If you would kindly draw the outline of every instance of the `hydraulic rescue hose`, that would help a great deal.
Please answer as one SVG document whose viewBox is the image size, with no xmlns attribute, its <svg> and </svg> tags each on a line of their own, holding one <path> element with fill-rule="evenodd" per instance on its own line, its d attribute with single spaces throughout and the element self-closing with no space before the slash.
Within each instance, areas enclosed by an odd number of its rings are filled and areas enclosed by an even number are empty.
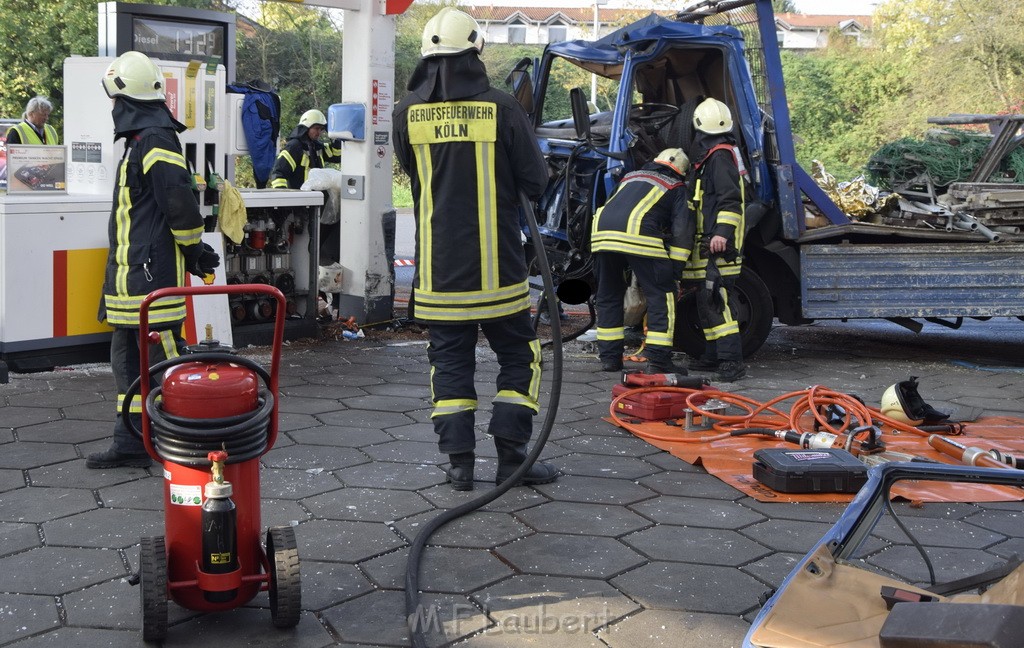
<svg viewBox="0 0 1024 648">
<path fill-rule="evenodd" d="M 411 648 L 428 648 L 419 620 L 422 616 L 417 613 L 420 604 L 419 575 L 421 558 L 427 542 L 433 533 L 449 522 L 478 509 L 493 501 L 512 488 L 533 465 L 541 453 L 548 439 L 556 417 L 560 395 L 562 376 L 562 343 L 560 322 L 550 266 L 542 242 L 532 203 L 524 193 L 520 191 L 519 198 L 531 233 L 547 299 L 552 339 L 552 367 L 551 390 L 546 415 L 535 444 L 524 461 L 514 473 L 492 490 L 479 497 L 457 507 L 443 512 L 428 522 L 411 543 L 407 562 L 405 578 L 405 595 L 407 622 L 411 635 Z"/>
<path fill-rule="evenodd" d="M 211 419 L 193 419 L 180 417 L 164 412 L 159 403 L 162 387 L 156 386 L 150 390 L 144 405 L 150 422 L 153 448 L 162 460 L 195 468 L 206 468 L 212 465 L 207 455 L 210 451 L 225 450 L 228 454 L 227 464 L 240 463 L 262 455 L 268 446 L 268 433 L 271 414 L 274 406 L 274 397 L 266 388 L 259 391 L 257 408 L 250 412 L 228 417 Z M 209 352 L 178 356 L 160 362 L 150 368 L 149 378 L 179 364 L 198 362 L 228 362 L 251 369 L 264 380 L 265 384 L 270 384 L 270 373 L 254 361 L 231 353 Z M 130 406 L 141 385 L 142 375 L 127 389 L 121 409 L 122 420 L 131 433 L 142 439 L 142 431 L 135 427 L 130 414 Z"/>
</svg>

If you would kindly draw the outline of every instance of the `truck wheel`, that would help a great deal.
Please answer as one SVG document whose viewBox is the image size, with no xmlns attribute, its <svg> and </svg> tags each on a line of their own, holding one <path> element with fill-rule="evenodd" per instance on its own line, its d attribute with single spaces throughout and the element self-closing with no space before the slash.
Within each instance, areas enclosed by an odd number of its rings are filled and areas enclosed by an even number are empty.
<svg viewBox="0 0 1024 648">
<path fill-rule="evenodd" d="M 754 270 L 744 265 L 738 278 L 734 290 L 730 292 L 730 306 L 739 323 L 744 358 L 752 357 L 763 345 L 770 332 L 774 316 L 771 295 L 767 287 Z M 674 338 L 675 349 L 682 351 L 695 358 L 700 357 L 705 347 L 705 341 L 697 314 L 696 291 L 689 291 L 677 302 L 676 323 Z"/>
<path fill-rule="evenodd" d="M 266 543 L 266 551 L 270 569 L 269 598 L 273 625 L 278 628 L 289 628 L 299 624 L 301 612 L 301 591 L 300 566 L 294 530 L 290 527 L 273 527 L 267 530 Z"/>
</svg>

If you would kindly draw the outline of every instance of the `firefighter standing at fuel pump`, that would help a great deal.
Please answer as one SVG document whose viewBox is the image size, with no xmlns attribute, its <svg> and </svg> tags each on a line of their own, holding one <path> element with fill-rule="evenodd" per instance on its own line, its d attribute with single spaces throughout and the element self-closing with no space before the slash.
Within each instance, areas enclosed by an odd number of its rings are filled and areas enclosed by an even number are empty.
<svg viewBox="0 0 1024 648">
<path fill-rule="evenodd" d="M 221 261 L 212 247 L 200 241 L 204 224 L 177 134 L 186 128 L 174 119 L 165 103 L 164 78 L 158 66 L 142 53 L 131 51 L 116 58 L 107 69 L 101 83 L 113 102 L 112 114 L 116 139 L 125 139 L 124 155 L 117 168 L 112 210 L 108 226 L 109 248 L 99 315 L 114 328 L 111 345 L 111 365 L 118 392 L 118 414 L 129 387 L 140 375 L 139 331 L 141 303 L 147 294 L 161 288 L 184 286 L 185 272 L 201 277 L 211 274 Z M 148 313 L 149 328 L 160 336 L 149 355 L 153 363 L 177 356 L 182 340 L 179 334 L 186 314 L 184 295 L 154 301 Z M 118 415 L 110 449 L 87 456 L 87 468 L 144 467 L 152 463 L 141 440 L 131 433 Z M 141 428 L 141 398 L 136 394 L 129 408 L 137 429 Z"/>
<path fill-rule="evenodd" d="M 596 214 L 592 224 L 591 249 L 594 254 L 597 286 L 596 302 L 598 347 L 602 371 L 619 371 L 623 368 L 624 326 L 623 299 L 627 289 L 626 270 L 632 271 L 647 303 L 647 327 L 645 345 L 649 373 L 687 373 L 672 362 L 677 284 L 690 253 L 694 235 L 694 220 L 689 213 L 684 177 L 690 162 L 682 149 L 667 149 L 639 170 L 626 174 L 607 203 Z"/>
<path fill-rule="evenodd" d="M 694 167 L 692 194 L 692 204 L 696 214 L 696 234 L 694 249 L 683 275 L 684 280 L 698 281 L 698 314 L 706 342 L 704 355 L 689 364 L 690 369 L 698 371 L 716 371 L 719 382 L 732 382 L 746 375 L 746 367 L 743 361 L 739 325 L 729 303 L 729 296 L 741 271 L 743 239 L 745 233 L 743 171 L 742 160 L 732 135 L 733 122 L 730 110 L 724 103 L 708 97 L 696 107 L 692 124 L 696 130 L 690 156 Z"/>
<path fill-rule="evenodd" d="M 308 177 L 310 168 L 325 168 L 326 162 L 340 163 L 340 142 L 329 142 L 325 144 L 320 141 L 321 135 L 327 131 L 327 121 L 323 111 L 312 109 L 303 113 L 296 128 L 290 133 L 284 146 L 278 154 L 271 175 L 270 187 L 277 189 L 299 189 Z"/>
<path fill-rule="evenodd" d="M 475 438 L 474 421 L 477 399 L 474 378 L 478 332 L 481 328 L 500 364 L 488 431 L 494 438 L 498 455 L 497 482 L 505 481 L 524 461 L 538 404 L 541 369 L 540 345 L 531 324 L 528 276 L 520 234 L 517 193 L 521 190 L 534 199 L 542 193 L 547 181 L 547 169 L 525 112 L 509 94 L 491 88 L 480 55 L 484 36 L 472 16 L 447 6 L 429 20 L 423 32 L 422 57 L 409 82 L 410 93 L 394 111 L 395 155 L 412 182 L 416 219 L 416 271 L 409 308 L 414 319 L 429 326 L 428 358 L 431 364 L 432 417 L 441 452 L 449 455 L 452 467 L 447 471 L 454 490 L 469 490 L 473 487 Z M 538 461 L 524 476 L 521 484 L 553 482 L 559 471 Z"/>
</svg>

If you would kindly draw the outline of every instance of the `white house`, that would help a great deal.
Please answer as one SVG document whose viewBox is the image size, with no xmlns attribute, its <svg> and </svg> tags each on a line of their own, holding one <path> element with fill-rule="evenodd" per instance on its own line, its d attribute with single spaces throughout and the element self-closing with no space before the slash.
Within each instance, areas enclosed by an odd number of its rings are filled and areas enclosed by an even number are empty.
<svg viewBox="0 0 1024 648">
<path fill-rule="evenodd" d="M 800 50 L 820 49 L 828 46 L 830 38 L 840 37 L 848 39 L 859 44 L 868 44 L 872 17 L 865 15 L 817 15 L 793 13 L 776 14 L 776 24 L 778 41 L 781 49 Z"/>
<path fill-rule="evenodd" d="M 496 43 L 544 44 L 561 41 L 594 38 L 594 7 L 518 7 L 496 6 L 463 6 L 459 7 L 474 17 L 485 31 L 485 41 Z M 602 36 L 612 31 L 621 24 L 624 17 L 640 18 L 647 13 L 630 10 L 598 8 L 598 35 Z"/>
</svg>

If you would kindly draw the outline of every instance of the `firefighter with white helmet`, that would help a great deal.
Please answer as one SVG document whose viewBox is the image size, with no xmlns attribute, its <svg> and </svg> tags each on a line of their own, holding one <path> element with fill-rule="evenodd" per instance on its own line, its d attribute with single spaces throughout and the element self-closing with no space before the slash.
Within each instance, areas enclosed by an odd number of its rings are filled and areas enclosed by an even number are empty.
<svg viewBox="0 0 1024 648">
<path fill-rule="evenodd" d="M 497 482 L 504 481 L 522 465 L 532 431 L 532 420 L 538 411 L 541 370 L 540 346 L 531 322 L 528 274 L 521 239 L 518 192 L 537 199 L 547 184 L 547 169 L 526 113 L 510 94 L 490 87 L 485 66 L 479 57 L 485 39 L 474 18 L 452 7 L 444 7 L 424 27 L 420 61 L 409 80 L 409 94 L 393 111 L 395 156 L 411 180 L 416 222 L 416 268 L 410 305 L 412 319 L 429 326 L 428 358 L 431 364 L 432 420 L 441 452 L 450 455 L 449 480 L 456 491 L 473 489 L 475 453 L 475 347 L 481 328 L 500 364 L 488 431 L 494 438 L 498 456 Z M 556 480 L 558 470 L 538 461 L 523 475 L 522 484 L 538 484 Z"/>
<path fill-rule="evenodd" d="M 677 282 L 690 255 L 694 234 L 694 221 L 687 206 L 687 193 L 684 178 L 689 166 L 689 159 L 682 149 L 665 149 L 641 169 L 626 174 L 607 203 L 597 212 L 593 220 L 591 238 L 597 285 L 596 303 L 598 348 L 602 371 L 619 371 L 623 368 L 624 330 L 623 300 L 628 286 L 626 272 L 631 270 L 647 302 L 647 329 L 644 349 L 650 373 L 687 373 L 672 362 Z"/>
<path fill-rule="evenodd" d="M 690 368 L 699 371 L 716 371 L 719 382 L 731 382 L 746 376 L 739 325 L 729 304 L 729 296 L 741 271 L 744 232 L 744 187 L 741 174 L 745 172 L 741 156 L 732 134 L 734 124 L 730 108 L 721 101 L 710 97 L 703 100 L 694 110 L 693 125 L 695 132 L 690 151 L 694 167 L 691 203 L 696 213 L 696 236 L 693 253 L 683 274 L 684 280 L 699 282 L 697 296 L 698 314 L 706 343 L 703 355 L 690 363 Z"/>
<path fill-rule="evenodd" d="M 140 375 L 139 331 L 140 305 L 147 294 L 160 288 L 184 286 L 185 272 L 201 277 L 211 274 L 221 261 L 213 248 L 201 241 L 204 223 L 178 136 L 186 127 L 174 119 L 165 103 L 164 78 L 158 66 L 145 55 L 131 50 L 113 60 L 100 81 L 107 94 L 114 100 L 112 114 L 116 139 L 125 139 L 124 153 L 117 170 L 114 200 L 108 226 L 109 249 L 99 314 L 114 329 L 111 344 L 111 365 L 118 392 L 118 413 L 130 386 Z M 148 314 L 149 329 L 160 336 L 150 355 L 153 363 L 177 356 L 182 340 L 179 333 L 186 314 L 184 296 L 160 299 L 152 304 Z M 110 449 L 87 456 L 86 467 L 97 469 L 150 466 L 151 461 L 140 439 L 133 435 L 118 416 Z M 137 430 L 140 426 L 142 399 L 137 394 L 129 406 Z"/>
<path fill-rule="evenodd" d="M 340 142 L 321 142 L 321 136 L 327 131 L 327 120 L 322 110 L 310 109 L 303 113 L 296 128 L 290 133 L 283 148 L 279 152 L 270 177 L 270 187 L 280 189 L 299 189 L 308 177 L 310 168 L 325 168 L 326 163 L 339 163 L 341 153 Z"/>
</svg>

